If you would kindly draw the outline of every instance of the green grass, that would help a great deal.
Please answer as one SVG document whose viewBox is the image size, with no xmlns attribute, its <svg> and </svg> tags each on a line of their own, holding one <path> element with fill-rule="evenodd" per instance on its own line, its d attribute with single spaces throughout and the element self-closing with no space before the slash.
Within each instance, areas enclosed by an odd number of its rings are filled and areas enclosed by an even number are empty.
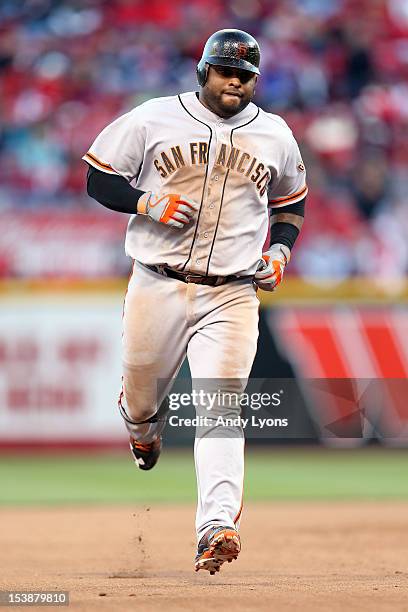
<svg viewBox="0 0 408 612">
<path fill-rule="evenodd" d="M 128 455 L 106 455 L 4 456 L 0 457 L 0 504 L 7 505 L 82 503 L 177 503 L 194 502 L 196 497 L 195 474 L 191 450 L 185 452 L 165 450 L 157 467 L 148 473 L 138 471 Z M 301 449 L 289 449 L 258 452 L 248 447 L 246 454 L 245 501 L 276 500 L 345 500 L 368 499 L 376 500 L 399 499 L 408 499 L 408 450 L 372 449 L 357 450 Z"/>
</svg>

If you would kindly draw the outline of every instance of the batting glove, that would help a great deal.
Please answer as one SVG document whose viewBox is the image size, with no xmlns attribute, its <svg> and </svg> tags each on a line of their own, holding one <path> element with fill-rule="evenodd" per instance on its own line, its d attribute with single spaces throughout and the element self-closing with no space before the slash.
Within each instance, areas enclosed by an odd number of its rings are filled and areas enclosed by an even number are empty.
<svg viewBox="0 0 408 612">
<path fill-rule="evenodd" d="M 255 273 L 254 280 L 257 286 L 263 290 L 268 291 L 274 291 L 281 282 L 285 268 L 290 259 L 290 249 L 285 245 L 277 243 L 271 246 L 269 250 L 263 253 L 257 272 Z"/>
<path fill-rule="evenodd" d="M 139 199 L 137 205 L 137 213 L 148 216 L 153 220 L 164 224 L 170 226 L 178 228 L 182 228 L 191 221 L 198 209 L 197 203 L 182 195 L 173 193 L 162 195 L 156 195 L 149 191 L 142 195 Z"/>
</svg>

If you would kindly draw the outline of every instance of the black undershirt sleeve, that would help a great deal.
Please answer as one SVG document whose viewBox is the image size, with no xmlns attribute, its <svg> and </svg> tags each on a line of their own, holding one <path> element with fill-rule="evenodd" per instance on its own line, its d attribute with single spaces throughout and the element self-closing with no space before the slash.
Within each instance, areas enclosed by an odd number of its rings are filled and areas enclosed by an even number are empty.
<svg viewBox="0 0 408 612">
<path fill-rule="evenodd" d="M 89 165 L 87 176 L 87 191 L 88 195 L 96 200 L 104 206 L 115 211 L 130 214 L 136 214 L 137 210 L 137 201 L 145 192 L 132 187 L 124 177 L 117 175 L 112 175 L 96 169 Z"/>
<path fill-rule="evenodd" d="M 291 251 L 299 234 L 299 229 L 295 226 L 291 224 L 279 222 L 273 225 L 271 229 L 271 235 L 270 246 L 277 243 L 286 245 Z"/>
<path fill-rule="evenodd" d="M 277 243 L 286 245 L 290 250 L 292 249 L 300 231 L 298 227 L 288 222 L 278 222 L 271 225 L 270 240 L 270 246 Z M 282 213 L 294 214 L 299 216 L 304 217 L 305 203 L 306 197 L 299 202 L 277 209 L 272 209 L 271 216 L 273 216 Z"/>
</svg>

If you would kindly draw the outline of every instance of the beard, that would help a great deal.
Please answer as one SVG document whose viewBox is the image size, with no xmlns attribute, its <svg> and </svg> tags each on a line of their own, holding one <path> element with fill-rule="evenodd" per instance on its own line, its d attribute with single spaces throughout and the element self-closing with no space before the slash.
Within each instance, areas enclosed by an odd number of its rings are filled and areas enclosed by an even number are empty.
<svg viewBox="0 0 408 612">
<path fill-rule="evenodd" d="M 204 101 L 209 108 L 216 114 L 222 117 L 229 118 L 239 113 L 248 105 L 251 100 L 251 96 L 242 95 L 240 98 L 238 95 L 230 95 L 223 93 L 215 93 L 210 90 L 205 92 L 203 96 Z"/>
<path fill-rule="evenodd" d="M 237 114 L 243 110 L 249 103 L 250 99 L 247 99 L 243 96 L 239 97 L 236 95 L 232 95 L 224 93 L 218 96 L 218 103 L 220 108 L 226 113 Z"/>
</svg>

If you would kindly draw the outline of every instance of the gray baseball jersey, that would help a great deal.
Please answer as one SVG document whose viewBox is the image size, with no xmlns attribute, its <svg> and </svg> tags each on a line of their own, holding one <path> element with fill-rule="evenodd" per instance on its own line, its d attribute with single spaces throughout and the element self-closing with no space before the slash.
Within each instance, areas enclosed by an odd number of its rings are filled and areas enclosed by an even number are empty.
<svg viewBox="0 0 408 612">
<path fill-rule="evenodd" d="M 208 275 L 251 275 L 256 272 L 268 230 L 268 207 L 282 207 L 299 201 L 307 195 L 305 170 L 297 144 L 290 129 L 281 117 L 264 111 L 251 103 L 242 111 L 229 119 L 222 119 L 202 105 L 193 91 L 177 96 L 158 98 L 144 103 L 114 121 L 100 133 L 83 159 L 97 169 L 108 173 L 121 175 L 139 189 L 156 193 L 180 193 L 199 203 L 199 211 L 194 220 L 181 230 L 153 222 L 145 216 L 133 215 L 129 221 L 125 246 L 127 254 L 144 264 L 169 266 L 174 269 Z"/>
</svg>

